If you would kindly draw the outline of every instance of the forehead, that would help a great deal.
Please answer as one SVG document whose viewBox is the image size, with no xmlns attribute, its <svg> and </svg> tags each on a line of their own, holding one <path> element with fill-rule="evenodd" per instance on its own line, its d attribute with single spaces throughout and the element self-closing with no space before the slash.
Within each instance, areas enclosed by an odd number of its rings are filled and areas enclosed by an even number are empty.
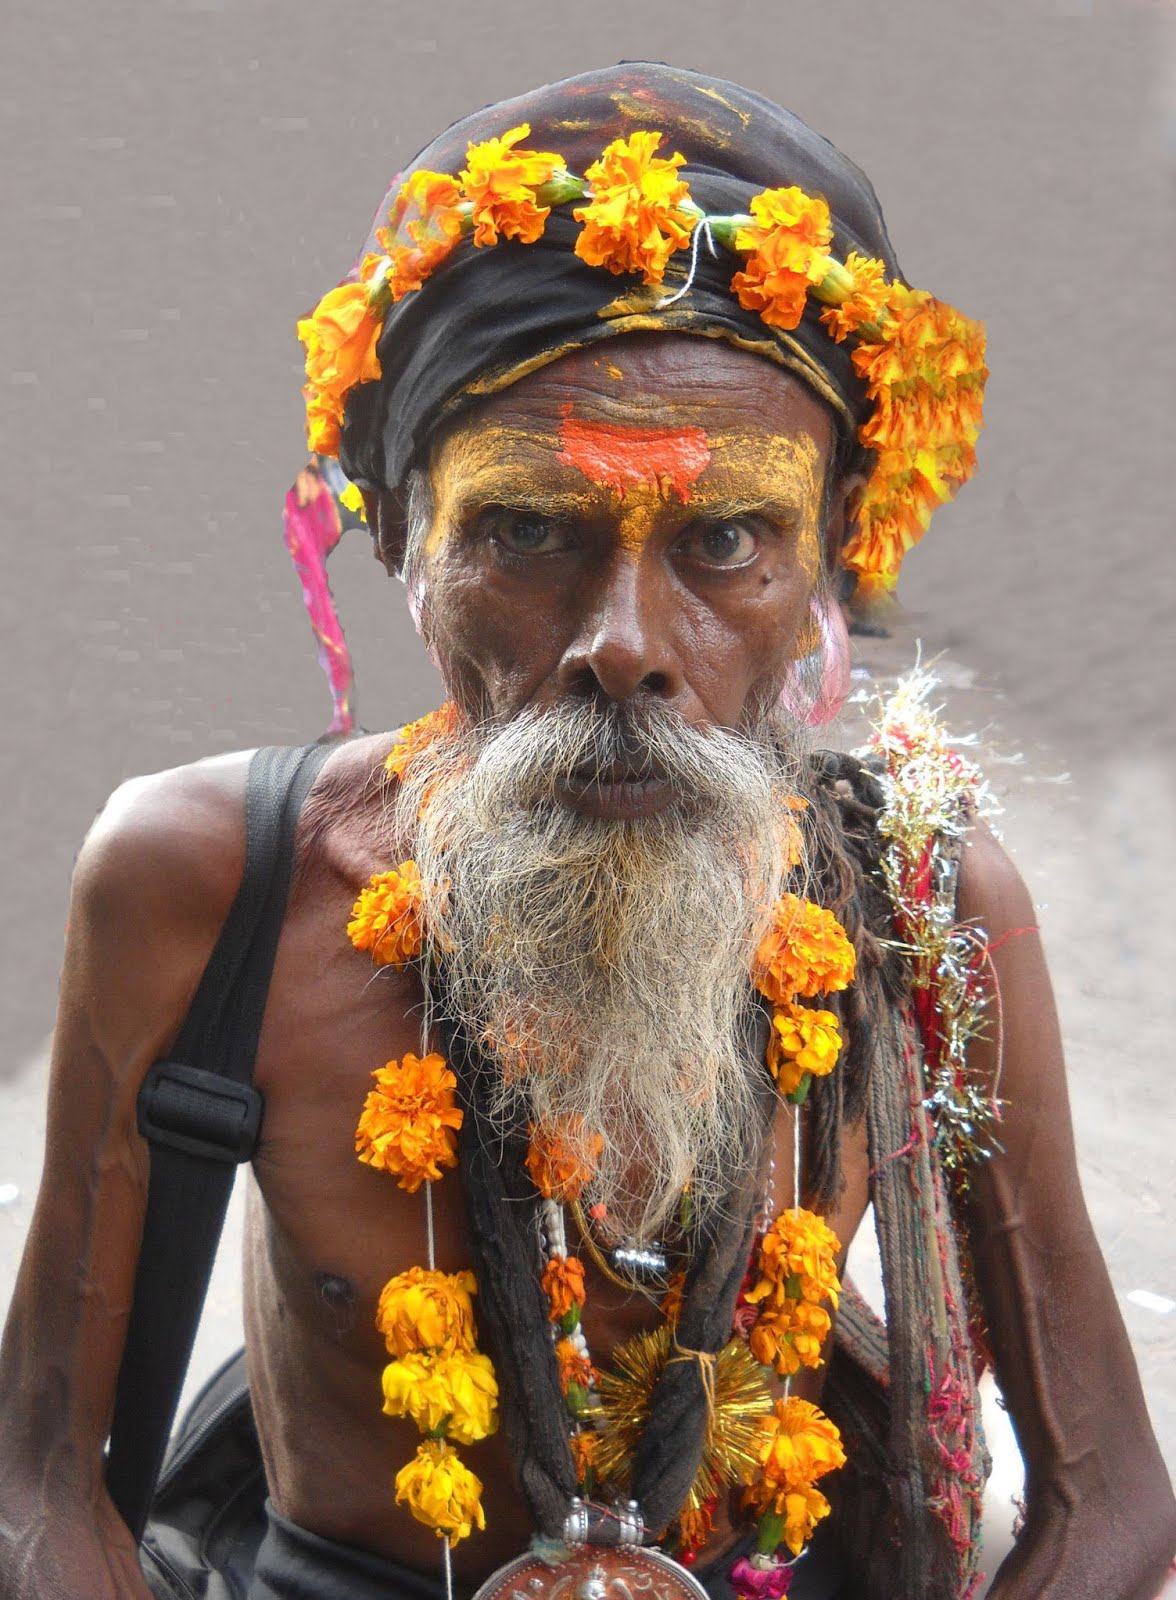
<svg viewBox="0 0 1176 1600">
<path fill-rule="evenodd" d="M 456 489 L 455 477 L 475 490 L 475 480 L 511 473 L 594 483 L 624 496 L 647 488 L 705 493 L 709 487 L 729 491 L 786 474 L 821 488 L 834 444 L 834 423 L 827 407 L 790 372 L 718 339 L 670 334 L 616 336 L 566 355 L 533 372 L 461 416 L 433 452 L 434 475 Z"/>
</svg>

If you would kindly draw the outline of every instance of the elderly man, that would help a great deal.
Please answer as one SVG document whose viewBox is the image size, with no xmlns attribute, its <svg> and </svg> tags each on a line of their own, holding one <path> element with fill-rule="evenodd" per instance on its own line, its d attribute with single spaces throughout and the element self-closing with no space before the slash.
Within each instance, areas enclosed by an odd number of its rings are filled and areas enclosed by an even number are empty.
<svg viewBox="0 0 1176 1600">
<path fill-rule="evenodd" d="M 379 559 L 404 581 L 451 702 L 408 730 L 331 749 L 305 803 L 253 1076 L 266 1108 L 250 1186 L 245 1316 L 253 1406 L 271 1503 L 250 1596 L 631 1595 L 942 1597 L 971 1593 L 985 1463 L 975 1375 L 992 1360 L 1028 1466 L 1025 1525 L 991 1592 L 1002 1600 L 1142 1600 L 1156 1593 L 1176 1540 L 1176 1514 L 1110 1284 L 1079 1193 L 1057 1022 L 1027 890 L 975 813 L 976 780 L 910 694 L 881 727 L 875 760 L 810 754 L 807 724 L 828 717 L 843 673 L 840 565 L 868 592 L 892 585 L 901 555 L 970 470 L 984 369 L 976 325 L 902 283 L 869 182 L 790 114 L 735 86 L 667 68 L 632 65 L 542 89 L 451 128 L 396 180 L 354 274 L 305 321 L 311 448 L 334 454 L 363 493 Z M 125 785 L 89 834 L 77 868 L 57 1030 L 46 1174 L 4 1348 L 3 1570 L 6 1596 L 122 1600 L 150 1592 L 102 1474 L 146 1204 L 148 1149 L 135 1124 L 140 1084 L 173 1047 L 243 874 L 248 756 L 230 756 Z M 889 1309 L 884 1336 L 838 1279 L 871 1198 L 877 1215 Z"/>
</svg>

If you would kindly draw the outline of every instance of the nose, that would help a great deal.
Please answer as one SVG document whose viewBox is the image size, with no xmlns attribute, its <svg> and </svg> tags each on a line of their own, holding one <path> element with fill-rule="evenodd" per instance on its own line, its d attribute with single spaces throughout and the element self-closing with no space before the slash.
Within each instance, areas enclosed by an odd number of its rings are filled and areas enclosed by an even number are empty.
<svg viewBox="0 0 1176 1600">
<path fill-rule="evenodd" d="M 610 700 L 621 702 L 645 692 L 672 702 L 684 687 L 681 666 L 671 636 L 672 597 L 667 593 L 663 575 L 626 552 L 618 552 L 586 606 L 582 624 L 560 661 L 558 676 L 561 690 L 588 695 L 602 694 Z"/>
</svg>

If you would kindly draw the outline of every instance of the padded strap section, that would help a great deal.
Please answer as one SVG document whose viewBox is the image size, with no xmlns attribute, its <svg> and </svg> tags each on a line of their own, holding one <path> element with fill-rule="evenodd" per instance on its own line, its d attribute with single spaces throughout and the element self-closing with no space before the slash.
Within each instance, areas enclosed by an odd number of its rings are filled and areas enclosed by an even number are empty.
<svg viewBox="0 0 1176 1600">
<path fill-rule="evenodd" d="M 251 1158 L 260 1126 L 262 1103 L 250 1079 L 289 887 L 295 831 L 302 803 L 331 746 L 258 749 L 250 764 L 246 797 L 246 864 L 241 884 L 169 1060 L 153 1065 L 139 1094 L 139 1128 L 152 1143 L 146 1212 L 132 1307 L 116 1395 L 107 1466 L 107 1489 L 136 1540 L 142 1536 L 185 1376 L 234 1179 L 234 1164 Z"/>
</svg>

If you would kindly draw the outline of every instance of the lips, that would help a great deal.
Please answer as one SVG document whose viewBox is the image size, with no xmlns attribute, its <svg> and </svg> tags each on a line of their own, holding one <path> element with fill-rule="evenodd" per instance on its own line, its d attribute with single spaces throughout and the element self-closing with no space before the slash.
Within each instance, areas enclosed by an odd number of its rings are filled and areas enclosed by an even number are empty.
<svg viewBox="0 0 1176 1600">
<path fill-rule="evenodd" d="M 620 784 L 638 784 L 648 782 L 665 782 L 665 774 L 651 762 L 631 763 L 621 759 L 601 766 L 590 762 L 582 763 L 574 769 L 571 776 L 574 783 L 585 785 L 593 784 L 601 787 Z"/>
<path fill-rule="evenodd" d="M 581 763 L 568 778 L 557 783 L 557 792 L 563 802 L 582 814 L 615 819 L 653 815 L 665 809 L 673 800 L 673 790 L 664 774 L 647 761 L 638 765 L 617 761 L 602 766 L 592 763 Z"/>
</svg>

